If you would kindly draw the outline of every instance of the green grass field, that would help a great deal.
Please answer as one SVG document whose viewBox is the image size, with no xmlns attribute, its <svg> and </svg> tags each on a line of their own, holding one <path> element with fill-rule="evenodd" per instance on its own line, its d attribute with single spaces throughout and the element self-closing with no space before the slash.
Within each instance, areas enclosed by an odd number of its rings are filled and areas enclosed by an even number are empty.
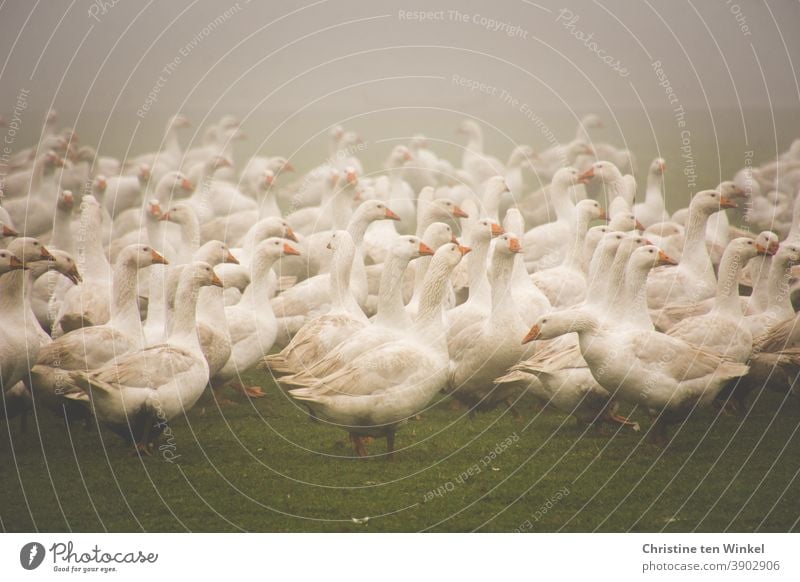
<svg viewBox="0 0 800 582">
<path fill-rule="evenodd" d="M 60 420 L 43 411 L 23 434 L 17 421 L 2 426 L 0 453 L 0 525 L 3 531 L 356 531 L 360 532 L 413 531 L 778 531 L 797 530 L 800 517 L 800 401 L 764 391 L 746 419 L 701 410 L 678 431 L 667 450 L 654 447 L 642 437 L 650 422 L 639 413 L 644 432 L 579 431 L 572 419 L 521 401 L 517 420 L 506 411 L 482 414 L 471 420 L 442 401 L 399 431 L 396 460 L 391 464 L 380 457 L 354 460 L 345 431 L 312 422 L 260 371 L 246 378 L 265 387 L 268 397 L 219 409 L 213 400 L 205 397 L 186 418 L 173 421 L 172 463 L 161 454 L 141 460 L 132 456 L 116 434 L 74 426 L 68 431 Z M 369 444 L 370 453 L 384 453 L 384 440 Z"/>
</svg>

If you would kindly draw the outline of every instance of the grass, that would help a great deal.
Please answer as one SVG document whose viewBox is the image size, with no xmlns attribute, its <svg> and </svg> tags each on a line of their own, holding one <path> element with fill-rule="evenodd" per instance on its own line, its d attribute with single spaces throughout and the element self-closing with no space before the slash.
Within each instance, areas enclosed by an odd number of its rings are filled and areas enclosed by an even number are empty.
<svg viewBox="0 0 800 582">
<path fill-rule="evenodd" d="M 539 410 L 533 402 L 520 402 L 521 420 L 503 411 L 480 414 L 471 420 L 442 401 L 398 432 L 398 451 L 394 464 L 380 457 L 354 460 L 344 431 L 312 422 L 260 371 L 245 378 L 266 388 L 267 397 L 219 409 L 214 401 L 206 398 L 184 418 L 173 421 L 174 462 L 161 455 L 143 459 L 128 456 L 128 449 L 114 433 L 75 425 L 68 431 L 60 420 L 43 410 L 23 434 L 17 421 L 2 426 L 0 451 L 0 527 L 5 531 L 270 531 L 278 532 L 489 531 L 796 531 L 800 517 L 800 407 L 797 400 L 765 390 L 746 419 L 701 410 L 677 431 L 668 449 L 658 449 L 637 433 L 577 429 L 573 420 L 555 412 Z M 369 445 L 370 454 L 385 452 L 383 440 Z"/>
</svg>

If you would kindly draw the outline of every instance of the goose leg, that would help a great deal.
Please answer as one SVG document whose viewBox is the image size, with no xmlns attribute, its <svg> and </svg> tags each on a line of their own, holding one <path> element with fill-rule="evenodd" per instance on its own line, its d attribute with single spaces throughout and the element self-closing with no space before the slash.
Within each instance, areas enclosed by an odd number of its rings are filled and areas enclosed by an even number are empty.
<svg viewBox="0 0 800 582">
<path fill-rule="evenodd" d="M 367 456 L 367 454 L 362 437 L 355 433 L 350 433 L 350 440 L 353 445 L 355 453 L 359 457 L 363 457 Z"/>
<path fill-rule="evenodd" d="M 225 385 L 218 387 L 212 387 L 212 393 L 218 405 L 223 406 L 235 406 L 239 404 L 227 398 L 225 398 L 222 394 L 223 389 L 224 391 Z"/>
<path fill-rule="evenodd" d="M 257 386 L 245 387 L 241 382 L 231 383 L 231 387 L 238 392 L 244 395 L 248 396 L 252 398 L 261 398 L 266 396 L 266 394 L 261 387 Z"/>
<path fill-rule="evenodd" d="M 143 415 L 144 417 L 144 421 L 142 429 L 142 436 L 140 440 L 134 444 L 134 449 L 131 454 L 139 456 L 143 454 L 147 456 L 152 456 L 152 449 L 150 445 L 149 438 L 155 416 L 151 413 L 147 413 Z"/>
<path fill-rule="evenodd" d="M 669 441 L 667 433 L 667 423 L 660 418 L 655 418 L 653 425 L 651 426 L 649 435 L 651 443 L 661 447 L 665 447 Z"/>
<path fill-rule="evenodd" d="M 628 418 L 615 413 L 611 413 L 608 418 L 611 422 L 619 424 L 623 426 L 630 426 L 633 430 L 637 432 L 640 430 L 640 426 L 638 422 L 633 421 Z"/>
</svg>

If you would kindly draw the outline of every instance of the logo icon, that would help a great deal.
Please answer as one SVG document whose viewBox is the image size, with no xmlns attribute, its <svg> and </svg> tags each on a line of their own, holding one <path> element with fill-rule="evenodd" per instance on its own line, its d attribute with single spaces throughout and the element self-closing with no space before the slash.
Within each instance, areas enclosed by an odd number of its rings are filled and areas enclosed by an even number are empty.
<svg viewBox="0 0 800 582">
<path fill-rule="evenodd" d="M 45 555 L 45 549 L 43 545 L 37 542 L 30 542 L 23 546 L 20 552 L 20 562 L 23 568 L 27 570 L 33 570 L 40 566 L 44 559 Z"/>
</svg>

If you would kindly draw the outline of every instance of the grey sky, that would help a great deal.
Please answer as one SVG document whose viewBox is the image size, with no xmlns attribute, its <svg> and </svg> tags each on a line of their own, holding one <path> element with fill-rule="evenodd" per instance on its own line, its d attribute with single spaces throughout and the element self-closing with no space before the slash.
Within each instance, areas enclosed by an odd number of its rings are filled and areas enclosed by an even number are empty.
<svg viewBox="0 0 800 582">
<path fill-rule="evenodd" d="M 257 119 L 278 112 L 282 118 L 306 105 L 308 116 L 332 112 L 341 118 L 377 109 L 399 107 L 442 107 L 491 117 L 493 111 L 518 113 L 521 104 L 571 115 L 595 110 L 607 116 L 628 110 L 645 110 L 659 116 L 671 109 L 667 87 L 673 91 L 673 105 L 716 111 L 743 108 L 798 109 L 800 98 L 793 60 L 800 55 L 800 4 L 795 1 L 716 0 L 574 1 L 385 1 L 249 2 L 179 1 L 145 3 L 131 0 L 78 0 L 70 4 L 48 0 L 37 2 L 6 2 L 0 12 L 0 53 L 8 58 L 0 71 L 1 109 L 8 115 L 21 88 L 29 89 L 29 111 L 41 111 L 54 102 L 65 124 L 73 123 L 97 141 L 104 128 L 117 149 L 127 147 L 119 138 L 141 123 L 140 135 L 158 135 L 164 119 L 181 107 L 200 122 L 207 112 L 213 117 L 228 111 Z M 436 12 L 423 22 L 402 14 L 421 10 Z M 654 70 L 653 61 L 662 62 L 662 77 Z M 471 91 L 471 80 L 485 85 Z"/>
</svg>

